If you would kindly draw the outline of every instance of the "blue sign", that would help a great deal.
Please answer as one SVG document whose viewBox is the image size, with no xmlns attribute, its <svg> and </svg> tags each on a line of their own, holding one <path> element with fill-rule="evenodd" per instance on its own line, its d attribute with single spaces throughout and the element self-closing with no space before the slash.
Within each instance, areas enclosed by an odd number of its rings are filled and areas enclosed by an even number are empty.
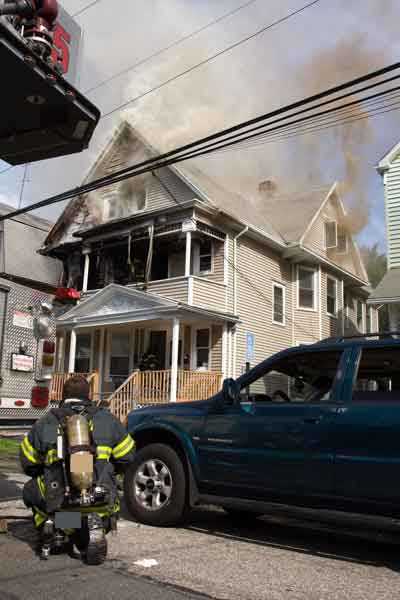
<svg viewBox="0 0 400 600">
<path fill-rule="evenodd" d="M 246 337 L 246 360 L 251 363 L 254 359 L 255 341 L 255 335 L 249 332 L 247 332 Z"/>
</svg>

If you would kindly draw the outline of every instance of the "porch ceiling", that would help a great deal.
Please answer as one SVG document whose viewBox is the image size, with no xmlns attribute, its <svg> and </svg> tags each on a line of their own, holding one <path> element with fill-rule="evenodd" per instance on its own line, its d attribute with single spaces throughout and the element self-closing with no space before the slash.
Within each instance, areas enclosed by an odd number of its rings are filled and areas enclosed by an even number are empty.
<svg viewBox="0 0 400 600">
<path fill-rule="evenodd" d="M 188 305 L 153 294 L 115 284 L 111 284 L 75 306 L 71 310 L 59 317 L 56 321 L 58 328 L 83 327 L 94 327 L 123 324 L 144 321 L 164 320 L 176 317 L 186 321 L 210 320 L 214 322 L 238 323 L 238 318 L 232 315 Z"/>
</svg>

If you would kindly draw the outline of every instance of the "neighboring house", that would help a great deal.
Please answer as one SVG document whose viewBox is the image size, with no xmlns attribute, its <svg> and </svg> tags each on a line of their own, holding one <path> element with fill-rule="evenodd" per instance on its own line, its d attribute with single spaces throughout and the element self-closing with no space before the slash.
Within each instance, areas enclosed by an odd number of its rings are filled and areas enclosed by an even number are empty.
<svg viewBox="0 0 400 600">
<path fill-rule="evenodd" d="M 82 289 L 83 301 L 59 318 L 57 325 L 59 341 L 58 367 L 60 371 L 81 372 L 99 370 L 102 394 L 109 394 L 138 368 L 146 369 L 146 353 L 152 354 L 155 369 L 166 373 L 161 386 L 164 390 L 154 401 L 170 400 L 200 397 L 220 386 L 221 376 L 239 376 L 245 368 L 288 346 L 312 343 L 323 338 L 376 329 L 376 311 L 366 312 L 368 278 L 358 249 L 347 226 L 346 214 L 336 185 L 287 197 L 265 196 L 262 210 L 241 196 L 226 191 L 196 168 L 180 164 L 90 194 L 70 203 L 48 236 L 42 252 L 64 262 L 64 285 Z M 93 179 L 152 156 L 157 151 L 125 122 L 118 128 L 86 179 Z"/>
<path fill-rule="evenodd" d="M 42 302 L 51 302 L 61 275 L 61 263 L 37 253 L 44 241 L 52 225 L 49 221 L 30 215 L 25 215 L 4 221 L 0 225 L 0 404 L 0 423 L 5 419 L 34 418 L 42 413 L 31 407 L 31 391 L 39 376 L 41 358 L 40 347 L 33 333 L 33 319 Z M 14 210 L 14 207 L 0 204 L 0 214 L 6 214 Z"/>
<path fill-rule="evenodd" d="M 385 210 L 387 234 L 387 272 L 378 286 L 372 293 L 369 303 L 374 306 L 380 306 L 387 305 L 389 317 L 389 329 L 392 331 L 400 331 L 400 142 L 381 160 L 377 168 L 378 172 L 382 175 L 384 186 Z"/>
</svg>

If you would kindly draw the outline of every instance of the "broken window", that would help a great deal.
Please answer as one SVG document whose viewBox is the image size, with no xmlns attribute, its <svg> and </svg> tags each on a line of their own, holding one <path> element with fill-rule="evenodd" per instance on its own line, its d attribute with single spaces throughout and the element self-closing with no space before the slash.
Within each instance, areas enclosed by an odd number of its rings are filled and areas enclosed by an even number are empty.
<svg viewBox="0 0 400 600">
<path fill-rule="evenodd" d="M 348 250 L 347 245 L 348 247 L 348 238 L 346 230 L 342 227 L 338 227 L 337 232 L 337 252 L 341 254 L 346 254 Z"/>
<path fill-rule="evenodd" d="M 330 315 L 336 316 L 337 310 L 337 280 L 331 277 L 327 277 L 327 313 Z"/>
<path fill-rule="evenodd" d="M 363 305 L 362 301 L 358 300 L 357 303 L 357 326 L 360 332 L 363 332 Z"/>
<path fill-rule="evenodd" d="M 90 334 L 77 334 L 76 347 L 75 370 L 77 373 L 81 373 L 85 374 L 90 372 L 90 362 L 92 342 L 92 338 Z"/>
<path fill-rule="evenodd" d="M 315 309 L 315 270 L 307 267 L 298 267 L 298 307 L 312 310 Z"/>
</svg>

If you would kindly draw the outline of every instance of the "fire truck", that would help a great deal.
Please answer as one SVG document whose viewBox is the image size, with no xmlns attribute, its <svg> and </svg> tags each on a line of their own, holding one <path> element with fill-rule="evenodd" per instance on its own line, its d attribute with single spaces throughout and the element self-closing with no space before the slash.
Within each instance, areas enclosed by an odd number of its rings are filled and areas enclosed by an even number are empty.
<svg viewBox="0 0 400 600">
<path fill-rule="evenodd" d="M 3 81 L 0 117 L 0 159 L 12 165 L 24 164 L 79 152 L 87 148 L 100 117 L 100 111 L 77 89 L 82 43 L 82 30 L 76 21 L 54 0 L 0 0 L 0 73 Z"/>
</svg>

